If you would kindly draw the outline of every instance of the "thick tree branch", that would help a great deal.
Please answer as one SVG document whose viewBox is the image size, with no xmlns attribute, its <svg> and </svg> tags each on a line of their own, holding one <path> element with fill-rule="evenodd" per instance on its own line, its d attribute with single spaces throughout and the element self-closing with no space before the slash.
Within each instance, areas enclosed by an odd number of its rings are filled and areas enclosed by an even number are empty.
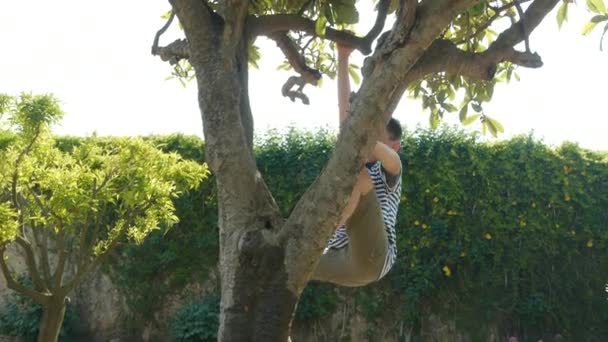
<svg viewBox="0 0 608 342">
<path fill-rule="evenodd" d="M 224 14 L 223 37 L 223 44 L 224 62 L 226 66 L 233 66 L 233 63 L 237 49 L 242 37 L 244 25 L 248 10 L 250 1 L 236 0 L 224 0 Z"/>
<path fill-rule="evenodd" d="M 278 14 L 255 17 L 250 18 L 247 23 L 249 34 L 253 37 L 262 36 L 268 36 L 276 32 L 293 31 L 300 31 L 305 32 L 311 35 L 316 35 L 315 22 L 311 20 L 295 14 Z M 324 38 L 344 45 L 348 45 L 358 50 L 365 55 L 371 53 L 371 45 L 374 41 L 368 41 L 366 38 L 358 37 L 348 32 L 333 29 L 328 27 Z"/>
<path fill-rule="evenodd" d="M 402 95 L 408 85 L 430 74 L 443 71 L 450 73 L 455 73 L 478 79 L 492 79 L 497 68 L 496 64 L 502 61 L 509 61 L 518 65 L 535 68 L 542 65 L 542 60 L 536 53 L 518 52 L 512 47 L 522 41 L 521 32 L 517 24 L 513 24 L 510 28 L 503 32 L 493 44 L 484 53 L 474 54 L 465 52 L 455 47 L 453 43 L 442 40 L 436 40 L 410 71 L 405 76 L 402 83 L 398 87 L 396 92 Z M 544 0 L 536 0 L 524 15 L 522 20 L 528 20 L 528 34 L 532 32 L 545 15 L 549 13 L 558 1 Z M 394 111 L 399 101 L 394 101 L 389 104 L 389 111 Z"/>
<path fill-rule="evenodd" d="M 530 33 L 534 31 L 544 18 L 557 4 L 560 0 L 535 0 L 526 10 L 520 20 L 502 33 L 499 36 L 494 43 L 490 46 L 489 50 L 494 49 L 500 49 L 506 47 L 513 47 L 528 37 Z M 526 29 L 522 31 L 521 26 Z"/>
<path fill-rule="evenodd" d="M 535 68 L 542 66 L 542 61 L 539 55 L 535 53 L 515 51 L 514 46 L 524 39 L 523 34 L 517 22 L 508 29 L 501 33 L 495 42 L 485 51 L 481 53 L 468 53 L 457 48 L 454 43 L 443 40 L 436 40 L 405 77 L 403 81 L 397 88 L 397 93 L 402 94 L 409 84 L 420 79 L 429 74 L 443 71 L 450 73 L 463 75 L 477 79 L 488 80 L 493 77 L 497 69 L 497 64 L 503 61 L 508 61 L 521 66 Z M 526 21 L 527 34 L 531 33 L 556 4 L 560 0 L 535 0 L 528 8 L 520 20 Z M 398 100 L 389 104 L 389 110 L 392 111 L 396 108 Z"/>
<path fill-rule="evenodd" d="M 521 19 L 518 24 L 522 35 L 524 36 L 525 46 L 525 50 L 526 52 L 530 52 L 529 39 L 529 33 L 527 33 L 527 29 L 525 26 L 525 22 Z M 514 0 L 515 6 L 518 12 L 520 18 L 523 18 L 524 13 L 519 0 Z"/>
<path fill-rule="evenodd" d="M 48 288 L 43 281 L 37 268 L 35 255 L 32 247 L 30 243 L 18 234 L 15 240 L 18 245 L 22 248 L 25 255 L 26 264 L 28 268 L 28 272 L 32 280 L 37 291 L 44 292 L 48 292 Z"/>
<path fill-rule="evenodd" d="M 32 224 L 32 230 L 34 238 L 36 245 L 40 251 L 40 259 L 39 261 L 41 265 L 43 273 L 43 279 L 47 287 L 47 288 L 51 288 L 51 280 L 50 263 L 48 253 L 48 244 L 47 246 L 48 238 L 44 233 L 41 228 L 37 227 Z M 42 234 L 44 239 L 39 235 Z"/>
<path fill-rule="evenodd" d="M 508 61 L 521 66 L 532 68 L 542 67 L 542 60 L 538 54 L 530 52 L 528 42 L 525 52 L 518 52 L 513 47 L 523 40 L 527 40 L 529 35 L 560 0 L 535 0 L 528 8 L 525 13 L 520 12 L 520 20 L 502 33 L 490 46 L 486 51 L 476 54 L 467 53 L 459 49 L 453 44 L 447 41 L 437 40 L 425 56 L 428 60 L 424 60 L 419 67 L 426 68 L 435 59 L 437 69 L 430 72 L 443 71 L 451 73 L 460 74 L 478 79 L 488 80 L 493 78 L 498 63 Z M 515 6 L 521 8 L 516 0 Z"/>
<path fill-rule="evenodd" d="M 542 66 L 542 61 L 539 55 L 535 53 L 519 52 L 510 47 L 488 50 L 481 53 L 476 53 L 466 52 L 460 49 L 453 43 L 447 40 L 442 40 L 438 39 L 431 46 L 411 71 L 416 77 L 421 78 L 429 74 L 440 72 L 445 72 L 449 74 L 457 74 L 476 79 L 485 80 L 492 80 L 497 69 L 497 64 L 503 62 L 508 61 L 518 65 L 530 68 L 538 68 Z"/>
<path fill-rule="evenodd" d="M 368 33 L 363 39 L 371 45 L 375 39 L 379 36 L 382 31 L 384 27 L 388 11 L 390 6 L 391 0 L 380 0 L 378 7 L 376 20 L 373 26 Z"/>
<path fill-rule="evenodd" d="M 3 274 L 8 288 L 13 290 L 27 297 L 32 299 L 41 305 L 45 305 L 49 301 L 50 294 L 46 293 L 42 293 L 29 288 L 21 284 L 14 279 L 10 270 L 6 262 L 5 257 L 6 248 L 3 244 L 0 248 L 0 268 Z"/>
<path fill-rule="evenodd" d="M 57 264 L 55 271 L 52 276 L 52 285 L 51 285 L 54 290 L 61 288 L 61 282 L 67 261 L 68 253 L 66 246 L 66 234 L 65 229 L 62 229 L 58 236 L 57 246 L 59 253 Z"/>
</svg>

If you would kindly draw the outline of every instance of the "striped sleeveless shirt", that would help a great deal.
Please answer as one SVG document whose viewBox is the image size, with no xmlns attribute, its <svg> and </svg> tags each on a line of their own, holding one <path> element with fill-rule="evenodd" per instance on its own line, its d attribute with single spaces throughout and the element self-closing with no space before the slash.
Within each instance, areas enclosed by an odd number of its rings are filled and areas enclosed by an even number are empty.
<svg viewBox="0 0 608 342">
<path fill-rule="evenodd" d="M 400 200 L 401 188 L 401 174 L 397 177 L 397 181 L 395 185 L 390 188 L 387 182 L 386 175 L 382 168 L 381 161 L 366 164 L 367 171 L 373 183 L 380 206 L 388 239 L 388 250 L 383 268 L 378 279 L 384 277 L 389 271 L 396 260 L 397 253 L 396 244 L 396 233 L 395 228 L 398 208 Z M 335 233 L 328 243 L 327 249 L 333 248 L 336 249 L 342 248 L 348 245 L 348 238 L 346 226 L 342 225 L 336 229 Z"/>
</svg>

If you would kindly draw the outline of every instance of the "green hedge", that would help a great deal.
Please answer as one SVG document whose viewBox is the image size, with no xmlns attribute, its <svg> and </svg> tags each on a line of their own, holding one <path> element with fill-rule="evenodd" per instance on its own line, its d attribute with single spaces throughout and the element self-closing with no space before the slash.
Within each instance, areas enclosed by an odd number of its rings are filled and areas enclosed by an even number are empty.
<svg viewBox="0 0 608 342">
<path fill-rule="evenodd" d="M 527 135 L 496 144 L 479 143 L 476 137 L 451 129 L 441 129 L 436 131 L 420 130 L 406 133 L 401 154 L 403 165 L 403 190 L 398 221 L 398 261 L 387 277 L 376 284 L 347 293 L 355 294 L 359 311 L 372 322 L 385 325 L 386 320 L 401 320 L 419 332 L 424 314 L 430 311 L 455 320 L 460 329 L 481 336 L 480 322 L 497 322 L 502 335 L 515 335 L 532 339 L 547 334 L 559 333 L 571 339 L 608 338 L 608 305 L 605 287 L 608 280 L 608 163 L 606 155 L 585 150 L 569 143 L 553 149 Z M 157 309 L 161 296 L 193 280 L 204 280 L 207 271 L 217 260 L 216 194 L 212 177 L 203 187 L 179 199 L 177 205 L 181 223 L 164 235 L 160 231 L 151 235 L 142 246 L 127 246 L 120 252 L 129 255 L 128 261 L 110 265 L 116 283 L 131 295 L 129 304 L 146 318 Z M 316 177 L 331 154 L 335 140 L 330 131 L 306 132 L 292 130 L 285 134 L 272 133 L 256 140 L 256 154 L 259 167 L 284 214 L 288 214 L 307 187 Z M 346 290 L 314 284 L 308 287 L 298 307 L 297 318 L 304 320 L 326 318 L 337 306 Z M 151 138 L 168 150 L 176 151 L 189 158 L 203 160 L 201 141 L 193 137 L 175 136 Z"/>
<path fill-rule="evenodd" d="M 387 280 L 402 299 L 400 309 L 411 322 L 416 324 L 424 305 L 431 305 L 438 311 L 455 318 L 473 331 L 480 321 L 495 320 L 501 322 L 503 333 L 536 338 L 544 333 L 559 333 L 574 337 L 608 336 L 608 308 L 605 290 L 608 274 L 608 165 L 605 155 L 583 150 L 572 144 L 564 144 L 555 151 L 529 137 L 519 137 L 506 142 L 490 145 L 477 143 L 473 137 L 449 130 L 436 132 L 418 132 L 407 137 L 402 154 L 404 168 L 402 204 L 398 222 L 400 255 L 398 265 Z"/>
</svg>

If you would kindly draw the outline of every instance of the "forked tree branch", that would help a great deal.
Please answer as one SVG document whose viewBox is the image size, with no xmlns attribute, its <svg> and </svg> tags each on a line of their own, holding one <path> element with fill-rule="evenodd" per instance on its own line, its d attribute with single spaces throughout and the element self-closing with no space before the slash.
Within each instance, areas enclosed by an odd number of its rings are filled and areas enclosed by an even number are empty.
<svg viewBox="0 0 608 342">
<path fill-rule="evenodd" d="M 527 29 L 523 20 L 520 20 L 518 24 L 521 31 L 521 35 L 525 36 L 524 37 L 525 45 L 525 50 L 526 52 L 530 52 L 529 38 L 529 33 L 527 33 Z M 518 12 L 520 18 L 523 18 L 524 13 L 519 0 L 514 0 L 515 6 Z"/>
<path fill-rule="evenodd" d="M 43 292 L 47 292 L 48 288 L 40 276 L 40 274 L 37 268 L 36 260 L 34 252 L 30 242 L 21 236 L 17 235 L 15 240 L 20 247 L 22 248 L 25 255 L 26 264 L 30 275 L 37 291 Z"/>
<path fill-rule="evenodd" d="M 434 42 L 405 77 L 402 84 L 398 86 L 397 93 L 402 94 L 409 84 L 421 79 L 427 75 L 443 71 L 452 74 L 459 74 L 476 79 L 489 80 L 493 78 L 497 69 L 497 63 L 508 61 L 524 67 L 535 68 L 542 66 L 541 57 L 536 53 L 516 51 L 513 47 L 525 39 L 518 23 L 514 23 L 511 27 L 501 33 L 497 39 L 493 42 L 487 50 L 481 53 L 471 53 L 458 49 L 453 42 L 439 39 Z M 527 34 L 531 33 L 560 0 L 535 0 L 528 8 L 520 20 L 526 22 Z M 390 103 L 389 110 L 394 110 L 398 102 Z"/>
<path fill-rule="evenodd" d="M 519 21 L 503 32 L 499 36 L 486 51 L 479 53 L 466 52 L 456 47 L 456 43 L 440 39 L 435 41 L 411 71 L 419 78 L 429 74 L 443 71 L 452 74 L 458 74 L 476 79 L 489 80 L 493 78 L 499 63 L 507 61 L 520 66 L 531 68 L 537 68 L 543 65 L 541 57 L 537 54 L 529 51 L 521 52 L 514 49 L 515 45 L 526 39 L 529 35 L 560 0 L 535 0 L 521 16 Z M 521 30 L 522 25 L 527 29 Z"/>
<path fill-rule="evenodd" d="M 492 80 L 497 70 L 497 64 L 503 62 L 508 61 L 518 65 L 530 68 L 538 68 L 542 66 L 542 59 L 537 53 L 520 52 L 508 47 L 497 49 L 488 50 L 481 53 L 473 53 L 464 51 L 458 48 L 453 42 L 446 40 L 436 40 L 422 57 L 411 71 L 419 79 L 429 74 L 440 72 L 445 72 L 449 74 L 456 74 L 480 80 Z"/>
<path fill-rule="evenodd" d="M 39 292 L 35 290 L 29 288 L 21 284 L 13 278 L 12 273 L 7 264 L 5 259 L 6 245 L 0 245 L 0 268 L 3 274 L 8 288 L 13 290 L 27 297 L 32 299 L 41 305 L 45 305 L 49 298 L 49 294 Z"/>
<path fill-rule="evenodd" d="M 500 7 L 496 7 L 488 6 L 494 13 L 488 20 L 473 33 L 469 35 L 465 38 L 459 41 L 455 42 L 456 45 L 460 45 L 466 43 L 472 39 L 480 35 L 494 23 L 494 21 L 501 17 L 501 12 L 502 12 L 513 7 L 518 6 L 521 8 L 521 4 L 532 0 L 521 0 L 517 2 L 514 1 L 506 4 Z"/>
<path fill-rule="evenodd" d="M 290 31 L 298 31 L 305 32 L 311 35 L 316 35 L 315 21 L 308 19 L 296 14 L 276 14 L 249 18 L 247 25 L 249 34 L 254 37 L 261 36 L 269 36 L 275 32 Z M 381 31 L 385 21 L 388 9 L 387 0 L 383 0 L 380 4 L 377 18 L 373 27 L 365 37 L 358 37 L 350 32 L 338 30 L 328 27 L 323 38 L 331 41 L 350 46 L 358 50 L 365 55 L 371 54 L 371 46 L 374 41 Z"/>
</svg>

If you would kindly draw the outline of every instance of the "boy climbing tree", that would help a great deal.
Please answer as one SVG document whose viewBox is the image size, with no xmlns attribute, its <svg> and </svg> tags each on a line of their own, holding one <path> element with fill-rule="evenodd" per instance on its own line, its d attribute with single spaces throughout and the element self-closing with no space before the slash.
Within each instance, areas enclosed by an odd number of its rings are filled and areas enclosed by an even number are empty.
<svg viewBox="0 0 608 342">
<path fill-rule="evenodd" d="M 313 275 L 312 279 L 344 286 L 363 286 L 378 280 L 387 274 L 396 260 L 396 240 L 395 225 L 401 190 L 401 162 L 397 153 L 400 148 L 402 130 L 398 120 L 391 118 L 381 139 L 376 144 L 363 169 L 359 174 L 347 206 L 342 213 L 339 225 L 322 256 Z M 340 128 L 348 117 L 350 86 L 348 67 L 349 54 L 354 50 L 347 46 L 338 44 L 338 96 Z"/>
</svg>

